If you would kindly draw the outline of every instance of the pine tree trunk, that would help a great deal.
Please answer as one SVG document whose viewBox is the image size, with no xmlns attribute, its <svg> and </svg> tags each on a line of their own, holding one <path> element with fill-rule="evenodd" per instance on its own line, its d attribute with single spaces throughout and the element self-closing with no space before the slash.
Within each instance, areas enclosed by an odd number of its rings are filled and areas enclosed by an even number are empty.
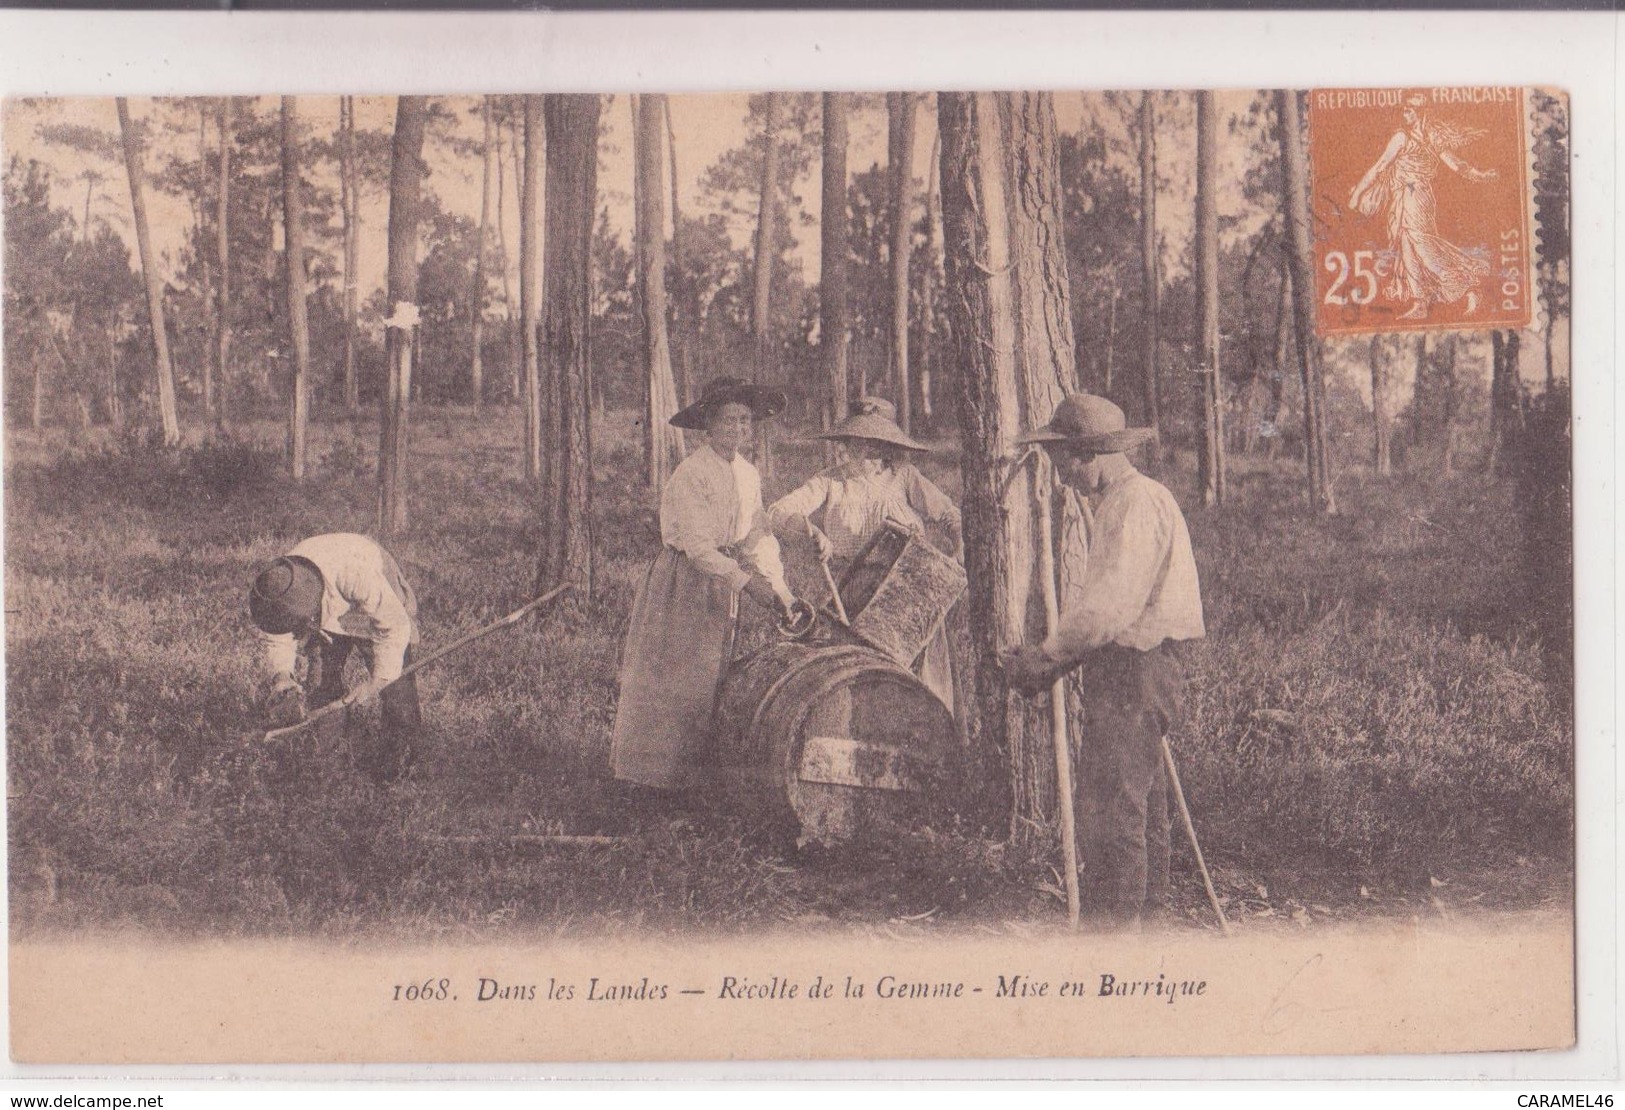
<svg viewBox="0 0 1625 1110">
<path fill-rule="evenodd" d="M 538 592 L 566 582 L 575 582 L 580 599 L 591 598 L 594 584 L 592 513 L 590 328 L 592 228 L 596 209 L 596 165 L 600 100 L 591 94 L 549 94 L 542 98 L 547 131 L 546 234 L 541 332 L 546 361 L 542 380 L 544 425 L 548 433 L 540 506 L 543 526 L 536 581 Z"/>
<path fill-rule="evenodd" d="M 912 228 L 910 194 L 915 125 L 915 101 L 912 93 L 888 93 L 886 97 L 888 114 L 888 177 L 891 232 L 888 263 L 891 282 L 891 329 L 889 351 L 889 374 L 900 426 L 907 432 L 912 428 L 912 399 L 909 368 L 909 261 L 912 239 Z"/>
<path fill-rule="evenodd" d="M 659 490 L 683 456 L 682 432 L 668 424 L 678 407 L 667 326 L 666 261 L 663 211 L 664 187 L 662 152 L 664 97 L 657 94 L 642 94 L 638 109 L 638 133 L 635 188 L 641 238 L 639 257 L 647 404 L 644 416 L 652 438 L 646 478 L 651 489 Z"/>
<path fill-rule="evenodd" d="M 1455 332 L 1441 338 L 1435 352 L 1440 380 L 1439 388 L 1442 392 L 1441 416 L 1442 434 L 1442 471 L 1446 476 L 1454 474 L 1458 432 L 1457 421 L 1459 406 L 1459 384 L 1457 378 L 1457 362 L 1459 338 Z"/>
<path fill-rule="evenodd" d="M 1492 332 L 1491 439 L 1486 468 L 1493 473 L 1503 471 L 1507 453 L 1523 424 L 1519 370 L 1521 347 L 1521 334 L 1514 330 Z"/>
<path fill-rule="evenodd" d="M 1273 371 L 1270 384 L 1270 404 L 1267 419 L 1271 432 L 1266 447 L 1266 457 L 1273 460 L 1276 456 L 1282 437 L 1280 418 L 1284 395 L 1285 382 L 1289 372 L 1292 340 L 1293 309 L 1291 268 L 1284 258 L 1281 265 L 1273 357 Z"/>
<path fill-rule="evenodd" d="M 163 281 L 157 270 L 150 234 L 144 195 L 145 183 L 141 142 L 132 125 L 126 98 L 118 97 L 116 102 L 131 196 L 133 216 L 146 295 L 154 349 L 159 411 L 164 445 L 173 447 L 179 444 L 180 438 L 173 367 L 170 356 L 163 303 Z"/>
<path fill-rule="evenodd" d="M 1155 111 L 1152 91 L 1142 93 L 1140 112 L 1141 258 L 1144 313 L 1142 366 L 1146 427 L 1160 429 L 1160 394 L 1158 378 L 1158 351 L 1160 320 L 1160 287 L 1158 249 L 1155 217 L 1156 193 Z"/>
<path fill-rule="evenodd" d="M 520 328 L 523 371 L 521 392 L 523 413 L 524 475 L 529 482 L 542 479 L 543 457 L 543 403 L 537 329 L 539 230 L 538 202 L 542 188 L 542 157 L 544 142 L 543 97 L 537 93 L 524 96 L 524 160 L 521 178 L 520 231 Z"/>
<path fill-rule="evenodd" d="M 504 309 L 509 345 L 509 359 L 507 381 L 507 403 L 518 405 L 522 400 L 521 373 L 523 358 L 515 312 L 510 276 L 510 257 L 507 252 L 505 209 L 505 172 L 506 160 L 502 150 L 502 129 L 499 124 L 496 135 L 498 184 L 497 189 L 497 225 L 498 257 L 501 273 Z M 516 179 L 516 195 L 520 186 Z"/>
<path fill-rule="evenodd" d="M 827 430 L 846 416 L 849 408 L 848 364 L 850 321 L 848 290 L 849 229 L 847 160 L 848 138 L 848 105 L 845 93 L 823 93 L 823 105 L 820 285 L 820 353 L 825 375 L 827 396 L 823 425 Z"/>
<path fill-rule="evenodd" d="M 939 93 L 938 112 L 942 138 L 941 160 L 947 305 L 958 370 L 955 376 L 962 447 L 963 513 L 975 708 L 967 727 L 972 744 L 985 753 L 996 753 L 1016 768 L 1025 749 L 1024 712 L 1004 681 L 997 656 L 1025 642 L 1034 555 L 1030 468 L 1016 475 L 1006 489 L 1005 469 L 1023 430 L 1016 352 L 1016 325 L 999 111 L 992 93 Z M 1009 811 L 1013 822 L 1023 810 L 1019 802 Z"/>
<path fill-rule="evenodd" d="M 1374 334 L 1370 337 L 1369 359 L 1373 400 L 1374 468 L 1378 477 L 1389 477 L 1392 473 L 1391 446 L 1390 364 L 1392 356 L 1391 340 L 1386 335 Z"/>
<path fill-rule="evenodd" d="M 217 390 L 208 396 L 206 404 L 214 406 L 207 416 L 222 428 L 228 420 L 228 369 L 231 340 L 230 305 L 230 238 L 229 231 L 230 159 L 233 137 L 229 121 L 231 97 L 220 97 L 217 107 L 217 129 L 219 133 L 220 151 L 217 182 L 216 243 L 216 261 L 218 277 L 215 288 L 216 311 L 213 378 Z"/>
<path fill-rule="evenodd" d="M 1056 121 L 1051 93 L 996 94 L 1004 135 L 1004 205 L 1007 214 L 1015 340 L 1017 397 L 1021 429 L 1046 423 L 1063 397 L 1077 390 L 1075 336 L 1070 305 Z M 1049 829 L 1056 813 L 1055 756 L 1051 735 L 1035 705 L 1021 702 L 1024 724 L 1010 748 L 1014 805 L 1011 834 L 1021 839 Z M 1042 603 L 1043 544 L 1040 531 L 1041 505 L 1054 505 L 1053 470 L 1042 466 L 1034 488 L 1029 487 L 1025 533 L 1014 533 L 1018 522 L 1012 517 L 1012 550 L 1021 561 L 1011 563 L 1013 577 L 1019 584 L 1024 642 L 1038 642 L 1046 633 Z M 1071 564 L 1083 554 L 1081 550 L 1065 549 L 1053 553 L 1058 566 Z M 1059 535 L 1081 541 L 1082 533 L 1060 530 Z"/>
<path fill-rule="evenodd" d="M 672 274 L 671 293 L 677 352 L 673 373 L 679 407 L 686 406 L 691 401 L 693 345 L 699 325 L 698 306 L 691 294 L 685 264 L 688 257 L 681 215 L 677 147 L 669 97 L 662 96 L 671 182 L 672 231 L 670 269 Z"/>
<path fill-rule="evenodd" d="M 424 96 L 400 96 L 398 102 L 392 149 L 388 227 L 388 306 L 391 316 L 416 311 L 418 287 L 418 227 L 422 153 L 427 104 Z M 407 493 L 413 327 L 405 320 L 397 320 L 398 326 L 386 327 L 387 382 L 382 401 L 380 440 L 380 485 L 378 532 L 383 539 L 402 534 L 408 524 Z"/>
<path fill-rule="evenodd" d="M 281 152 L 285 237 L 284 261 L 286 277 L 290 347 L 292 354 L 289 445 L 293 478 L 300 482 L 306 475 L 310 376 L 310 356 L 305 264 L 303 201 L 297 152 L 297 106 L 293 97 L 281 97 Z"/>
<path fill-rule="evenodd" d="M 471 307 L 470 401 L 477 413 L 484 401 L 483 349 L 485 308 L 487 282 L 485 270 L 494 179 L 493 169 L 496 159 L 491 99 L 486 95 L 481 102 L 482 126 L 482 192 Z"/>
<path fill-rule="evenodd" d="M 940 193 L 940 154 L 941 138 L 939 129 L 934 135 L 928 170 L 926 205 L 927 211 L 925 248 L 928 265 L 925 270 L 921 291 L 921 345 L 919 363 L 920 416 L 927 422 L 933 420 L 937 340 L 936 317 L 936 291 L 942 279 L 943 263 L 940 250 L 942 241 L 942 219 Z"/>
<path fill-rule="evenodd" d="M 1275 94 L 1283 164 L 1283 204 L 1289 232 L 1288 262 L 1291 269 L 1296 343 L 1303 388 L 1304 432 L 1309 497 L 1312 510 L 1321 515 L 1336 515 L 1337 509 L 1329 472 L 1329 457 L 1324 415 L 1325 388 L 1320 345 L 1315 334 L 1315 285 L 1312 275 L 1312 239 L 1308 213 L 1308 169 L 1301 129 L 1298 93 L 1279 89 Z"/>
<path fill-rule="evenodd" d="M 1196 215 L 1195 220 L 1196 287 L 1198 302 L 1198 350 L 1202 416 L 1198 460 L 1198 485 L 1203 505 L 1223 504 L 1225 493 L 1225 466 L 1219 338 L 1218 253 L 1216 202 L 1217 110 L 1215 93 L 1208 89 L 1197 93 Z"/>
<path fill-rule="evenodd" d="M 779 93 L 765 93 L 764 144 L 755 245 L 752 321 L 752 331 L 755 342 L 754 381 L 759 387 L 773 384 L 775 377 L 770 302 L 776 239 L 779 148 L 777 136 L 779 107 Z M 771 451 L 764 429 L 759 426 L 756 433 L 757 465 L 765 482 L 771 474 Z"/>
</svg>

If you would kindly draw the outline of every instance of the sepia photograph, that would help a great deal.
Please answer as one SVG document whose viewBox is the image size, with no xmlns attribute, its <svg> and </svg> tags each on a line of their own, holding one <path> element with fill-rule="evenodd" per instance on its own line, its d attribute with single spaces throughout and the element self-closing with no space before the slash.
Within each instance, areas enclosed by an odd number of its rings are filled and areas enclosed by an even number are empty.
<svg viewBox="0 0 1625 1110">
<path fill-rule="evenodd" d="M 1412 85 L 1318 88 L 13 96 L 3 103 L 5 694 L 11 1056 L 25 1064 L 568 1061 L 1451 1052 L 1570 1048 L 1575 1042 L 1576 780 L 1569 95 L 1559 87 Z"/>
</svg>

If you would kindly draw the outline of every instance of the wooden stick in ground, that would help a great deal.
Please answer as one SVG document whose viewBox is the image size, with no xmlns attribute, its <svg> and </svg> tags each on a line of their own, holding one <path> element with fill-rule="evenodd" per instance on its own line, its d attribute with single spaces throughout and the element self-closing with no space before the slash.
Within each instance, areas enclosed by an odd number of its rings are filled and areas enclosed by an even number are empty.
<svg viewBox="0 0 1625 1110">
<path fill-rule="evenodd" d="M 1176 767 L 1171 747 L 1166 737 L 1161 740 L 1164 765 L 1170 787 L 1173 792 L 1186 834 L 1194 852 L 1206 893 L 1217 918 L 1222 933 L 1228 937 L 1231 932 L 1227 919 L 1219 902 L 1199 844 Z"/>
<path fill-rule="evenodd" d="M 1071 764 L 1067 714 L 1066 681 L 1063 674 L 1054 681 L 1050 690 L 1052 736 L 1055 754 L 1065 886 L 1070 927 L 1076 929 L 1079 924 L 1081 908 L 1078 874 L 1074 801 L 1074 778 Z M 1057 570 L 1054 554 L 1052 512 L 1048 491 L 1035 481 L 1034 492 L 1038 505 L 1039 543 L 1039 567 L 1046 618 L 1046 632 L 1053 633 L 1059 625 Z"/>
<path fill-rule="evenodd" d="M 397 678 L 378 690 L 384 689 L 478 640 L 503 628 L 512 626 L 529 613 L 552 601 L 573 587 L 573 583 L 566 583 L 527 603 L 505 616 L 466 634 L 447 646 L 405 667 Z M 320 708 L 296 724 L 271 730 L 265 733 L 264 740 L 271 741 L 297 734 L 317 723 L 349 707 L 354 701 L 354 696 L 347 696 Z"/>
</svg>

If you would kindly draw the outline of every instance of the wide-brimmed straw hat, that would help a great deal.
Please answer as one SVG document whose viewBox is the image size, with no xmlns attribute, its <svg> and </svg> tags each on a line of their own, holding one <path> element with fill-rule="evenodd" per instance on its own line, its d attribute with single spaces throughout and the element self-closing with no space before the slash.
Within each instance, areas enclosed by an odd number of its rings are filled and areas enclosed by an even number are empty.
<svg viewBox="0 0 1625 1110">
<path fill-rule="evenodd" d="M 1075 394 L 1065 398 L 1055 410 L 1049 423 L 1042 428 L 1022 438 L 1020 443 L 1065 443 L 1078 450 L 1096 454 L 1104 454 L 1124 452 L 1143 443 L 1157 438 L 1157 430 L 1150 428 L 1128 428 L 1123 411 L 1108 399 L 1091 394 Z"/>
<path fill-rule="evenodd" d="M 301 630 L 321 616 L 321 605 L 325 587 L 321 574 L 309 560 L 297 556 L 285 557 L 276 560 L 257 575 L 251 589 L 249 601 L 250 614 L 254 624 L 268 634 L 285 634 Z"/>
<path fill-rule="evenodd" d="M 757 386 L 733 377 L 719 377 L 707 382 L 699 399 L 670 418 L 669 425 L 686 429 L 704 429 L 712 413 L 723 404 L 738 403 L 749 407 L 755 419 L 763 419 L 776 415 L 787 406 L 787 397 L 782 391 Z"/>
<path fill-rule="evenodd" d="M 895 421 L 895 406 L 889 401 L 879 398 L 863 397 L 854 402 L 849 416 L 829 432 L 820 434 L 817 438 L 829 440 L 868 440 L 896 446 L 907 450 L 925 452 L 931 449 L 911 438 Z"/>
</svg>

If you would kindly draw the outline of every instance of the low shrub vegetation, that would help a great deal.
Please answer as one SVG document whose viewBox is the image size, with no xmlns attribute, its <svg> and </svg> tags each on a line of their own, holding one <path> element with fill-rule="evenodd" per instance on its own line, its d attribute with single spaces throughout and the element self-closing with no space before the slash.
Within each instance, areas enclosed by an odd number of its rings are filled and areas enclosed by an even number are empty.
<svg viewBox="0 0 1625 1110">
<path fill-rule="evenodd" d="M 265 744 L 251 702 L 258 662 L 244 602 L 252 569 L 310 533 L 371 528 L 375 427 L 364 420 L 313 427 L 314 472 L 300 488 L 284 478 L 279 429 L 267 425 L 206 447 L 43 450 L 14 433 L 6 483 L 7 717 L 13 929 L 131 926 L 224 934 L 400 932 L 471 937 L 518 929 L 546 935 L 821 926 L 900 931 L 1056 920 L 1060 912 L 1052 853 L 1009 850 L 970 820 L 856 850 L 785 855 L 782 844 L 731 807 L 674 820 L 640 815 L 606 773 L 618 654 L 637 578 L 658 539 L 630 415 L 610 413 L 596 463 L 600 593 L 479 643 L 421 676 L 429 738 L 408 781 L 380 790 L 355 768 L 349 743 L 365 743 L 368 721 L 345 740 Z M 1566 900 L 1573 830 L 1570 661 L 1528 599 L 1514 480 L 1467 473 L 1427 480 L 1341 476 L 1341 518 L 1317 522 L 1305 513 L 1297 463 L 1235 460 L 1230 505 L 1188 512 L 1204 587 L 1210 639 L 1187 652 L 1192 714 L 1174 741 L 1204 849 L 1235 912 L 1355 915 L 1431 898 L 1448 884 L 1486 908 Z M 415 523 L 394 549 L 421 596 L 425 650 L 505 613 L 530 596 L 535 541 L 533 497 L 520 477 L 515 413 L 445 410 L 417 423 L 409 495 Z M 775 451 L 781 476 L 821 466 L 816 446 L 788 444 Z M 1199 917 L 1202 897 L 1181 851 L 1181 908 Z M 525 836 L 610 836 L 609 842 L 536 844 Z M 1163 471 L 1187 506 L 1183 459 Z M 927 465 L 952 490 L 951 461 Z"/>
</svg>

